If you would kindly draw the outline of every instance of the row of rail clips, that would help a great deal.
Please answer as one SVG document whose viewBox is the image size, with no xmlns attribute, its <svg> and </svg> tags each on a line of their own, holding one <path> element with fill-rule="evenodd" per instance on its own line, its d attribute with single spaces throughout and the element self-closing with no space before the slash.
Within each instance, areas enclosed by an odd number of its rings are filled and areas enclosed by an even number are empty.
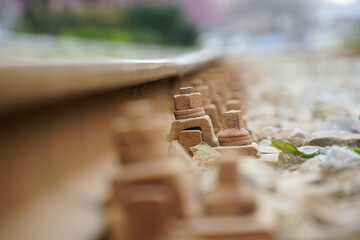
<svg viewBox="0 0 360 240">
<path fill-rule="evenodd" d="M 221 240 L 228 239 L 273 239 L 274 223 L 265 220 L 256 200 L 256 195 L 252 185 L 244 176 L 238 166 L 239 160 L 243 157 L 251 157 L 255 160 L 260 157 L 257 144 L 252 141 L 251 135 L 243 118 L 245 93 L 243 83 L 228 65 L 214 67 L 192 77 L 188 86 L 180 88 L 179 94 L 174 96 L 174 113 L 175 119 L 172 123 L 168 133 L 169 125 L 162 113 L 157 113 L 151 101 L 129 102 L 122 106 L 122 115 L 115 120 L 113 128 L 115 143 L 118 153 L 121 170 L 113 184 L 113 191 L 107 205 L 108 225 L 111 240 L 150 240 L 211 239 Z M 197 165 L 185 160 L 192 157 L 191 149 L 202 143 L 219 154 L 219 158 L 210 164 L 203 163 Z M 217 171 L 217 178 L 212 187 L 203 192 L 199 186 L 199 180 L 209 169 Z M 169 147 L 174 146 L 180 144 L 187 154 L 169 154 Z"/>
</svg>

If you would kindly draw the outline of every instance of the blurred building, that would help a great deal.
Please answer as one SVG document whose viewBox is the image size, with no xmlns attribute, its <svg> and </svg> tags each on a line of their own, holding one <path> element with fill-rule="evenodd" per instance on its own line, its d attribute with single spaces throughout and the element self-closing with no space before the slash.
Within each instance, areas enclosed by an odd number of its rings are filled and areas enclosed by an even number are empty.
<svg viewBox="0 0 360 240">
<path fill-rule="evenodd" d="M 5 28 L 7 29 L 12 27 L 22 13 L 23 7 L 23 0 L 0 0 L 0 29 Z"/>
<path fill-rule="evenodd" d="M 266 33 L 277 33 L 281 32 L 290 33 L 302 31 L 314 23 L 311 12 L 306 2 L 301 0 L 266 0 L 268 1 L 260 0 L 240 0 L 238 1 L 233 1 L 230 9 L 228 22 L 232 31 L 249 33 L 253 34 Z"/>
</svg>

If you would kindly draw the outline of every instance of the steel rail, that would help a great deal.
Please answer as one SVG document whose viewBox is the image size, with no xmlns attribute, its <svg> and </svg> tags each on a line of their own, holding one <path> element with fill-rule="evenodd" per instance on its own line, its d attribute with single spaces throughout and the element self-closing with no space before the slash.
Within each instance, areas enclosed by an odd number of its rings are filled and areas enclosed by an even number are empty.
<svg viewBox="0 0 360 240">
<path fill-rule="evenodd" d="M 67 97 L 83 95 L 148 83 L 170 77 L 178 77 L 192 72 L 215 61 L 222 55 L 218 52 L 202 50 L 202 51 L 193 52 L 168 59 L 136 60 L 125 59 L 119 60 L 100 60 L 34 63 L 24 64 L 0 65 L 0 111 L 6 109 L 18 106 L 33 104 L 66 98 Z"/>
<path fill-rule="evenodd" d="M 172 97 L 177 91 L 179 86 L 188 82 L 192 75 L 217 63 L 221 56 L 220 52 L 210 51 L 198 51 L 167 59 L 139 60 L 103 60 L 63 62 L 55 62 L 8 65 L 0 65 L 0 175 L 1 179 L 0 184 L 0 238 L 9 240 L 24 239 L 95 239 L 104 226 L 104 220 L 101 214 L 101 206 L 103 202 L 116 157 L 109 126 L 122 102 L 135 99 L 153 98 L 163 111 L 170 111 L 172 107 Z"/>
</svg>

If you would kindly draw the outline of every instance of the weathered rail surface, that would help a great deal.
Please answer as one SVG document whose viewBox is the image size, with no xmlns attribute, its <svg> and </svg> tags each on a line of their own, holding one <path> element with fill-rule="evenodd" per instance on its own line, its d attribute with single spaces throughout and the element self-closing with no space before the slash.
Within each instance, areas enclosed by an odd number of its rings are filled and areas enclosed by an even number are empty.
<svg viewBox="0 0 360 240">
<path fill-rule="evenodd" d="M 70 63 L 38 63 L 22 65 L 0 66 L 0 179 L 0 239 L 7 239 L 72 239 L 93 239 L 100 233 L 104 220 L 98 210 L 103 199 L 113 169 L 114 149 L 108 125 L 117 114 L 121 103 L 129 100 L 151 98 L 161 112 L 173 112 L 172 96 L 177 92 L 180 86 L 186 86 L 186 82 L 201 71 L 218 63 L 221 57 L 219 53 L 201 51 L 170 59 L 138 61 L 134 60 L 74 62 Z"/>
</svg>

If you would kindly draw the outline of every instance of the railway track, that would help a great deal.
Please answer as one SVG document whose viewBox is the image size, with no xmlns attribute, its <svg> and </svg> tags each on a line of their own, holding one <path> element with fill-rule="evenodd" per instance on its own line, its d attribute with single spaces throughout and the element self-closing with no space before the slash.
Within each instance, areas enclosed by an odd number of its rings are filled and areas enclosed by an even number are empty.
<svg viewBox="0 0 360 240">
<path fill-rule="evenodd" d="M 116 154 L 109 127 L 114 118 L 119 112 L 122 103 L 132 100 L 152 99 L 157 110 L 169 114 L 169 128 L 172 119 L 170 115 L 174 110 L 172 98 L 181 86 L 187 86 L 189 82 L 208 69 L 221 65 L 221 54 L 212 52 L 200 51 L 168 59 L 152 60 L 112 60 L 15 64 L 4 65 L 0 67 L 0 134 L 0 146 L 1 170 L 0 239 L 96 239 L 101 233 L 105 225 L 101 206 L 108 194 L 110 182 L 114 173 Z"/>
<path fill-rule="evenodd" d="M 131 240 L 154 239 L 251 239 L 306 239 L 317 236 L 321 239 L 358 239 L 358 164 L 359 158 L 351 149 L 359 140 L 357 116 L 358 112 L 358 88 L 359 58 L 295 54 L 271 56 L 249 57 L 240 64 L 223 60 L 220 53 L 201 51 L 166 59 L 142 60 L 104 60 L 15 64 L 1 65 L 0 73 L 0 239 L 60 239 L 127 239 Z M 273 139 L 287 140 L 302 148 L 318 149 L 329 144 L 329 153 L 306 158 L 277 150 L 270 145 Z M 329 132 L 319 130 L 330 125 L 336 129 Z M 345 147 L 330 146 L 333 139 Z M 234 150 L 236 157 L 251 156 L 235 163 Z M 242 103 L 251 98 L 247 110 Z M 346 106 L 338 99 L 347 99 Z M 235 171 L 238 164 L 243 171 Z M 251 66 L 256 66 L 256 72 L 251 71 Z M 242 120 L 244 110 L 247 122 Z"/>
</svg>

